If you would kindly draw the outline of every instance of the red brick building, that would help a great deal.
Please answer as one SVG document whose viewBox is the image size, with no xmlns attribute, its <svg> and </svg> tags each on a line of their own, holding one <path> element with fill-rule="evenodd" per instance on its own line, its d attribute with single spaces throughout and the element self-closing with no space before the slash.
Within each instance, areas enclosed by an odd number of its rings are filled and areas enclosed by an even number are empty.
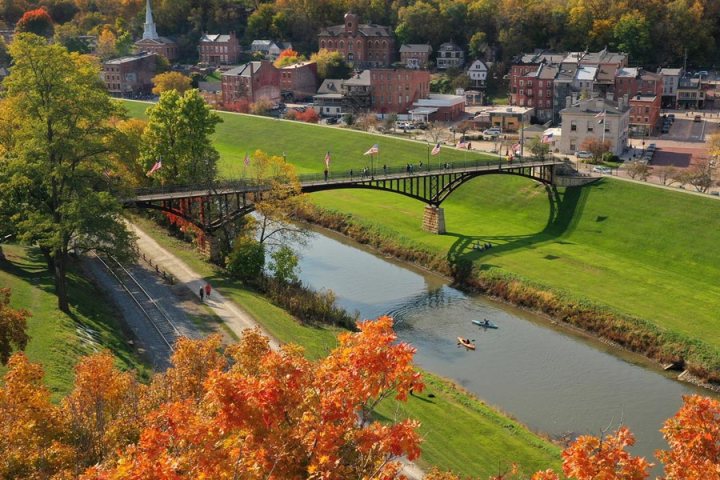
<svg viewBox="0 0 720 480">
<path fill-rule="evenodd" d="M 136 55 L 118 58 L 103 63 L 103 69 L 101 76 L 110 94 L 115 96 L 126 97 L 132 97 L 136 95 L 147 94 L 151 92 L 153 86 L 152 79 L 155 76 L 157 64 L 156 54 L 152 53 L 142 53 Z"/>
<path fill-rule="evenodd" d="M 427 44 L 403 44 L 400 49 L 401 62 L 406 68 L 421 69 L 427 68 L 432 52 L 432 47 Z"/>
<path fill-rule="evenodd" d="M 358 68 L 385 67 L 390 65 L 394 59 L 395 45 L 394 37 L 389 27 L 372 24 L 360 24 L 358 16 L 352 13 L 347 13 L 344 18 L 345 24 L 333 26 L 322 29 L 318 35 L 318 44 L 320 49 L 326 49 L 330 51 L 338 51 L 343 55 L 347 62 Z"/>
<path fill-rule="evenodd" d="M 411 108 L 413 103 L 429 94 L 430 73 L 425 70 L 403 69 L 372 69 L 370 73 L 370 81 L 372 96 L 372 110 L 379 113 L 398 113 L 405 112 Z"/>
<path fill-rule="evenodd" d="M 514 100 L 511 104 L 523 107 L 530 107 L 535 109 L 535 116 L 542 121 L 547 121 L 553 119 L 554 91 L 553 84 L 560 68 L 555 65 L 541 64 L 534 69 L 523 74 L 512 77 L 513 84 L 511 89 Z"/>
<path fill-rule="evenodd" d="M 633 136 L 648 136 L 654 134 L 657 128 L 661 112 L 661 95 L 636 94 L 629 99 L 630 112 L 629 125 L 630 134 Z"/>
<path fill-rule="evenodd" d="M 614 97 L 616 101 L 627 96 L 629 98 L 638 94 L 662 97 L 663 93 L 663 74 L 648 72 L 640 68 L 619 68 L 615 76 Z"/>
<path fill-rule="evenodd" d="M 290 97 L 297 100 L 304 99 L 314 96 L 318 88 L 317 63 L 308 61 L 280 68 L 280 89 L 283 97 Z"/>
<path fill-rule="evenodd" d="M 175 60 L 178 56 L 178 45 L 172 40 L 158 35 L 153 18 L 150 0 L 147 0 L 146 7 L 146 17 L 144 27 L 144 31 L 142 39 L 134 43 L 137 52 L 143 52 L 154 53 L 165 57 L 170 61 Z"/>
<path fill-rule="evenodd" d="M 239 60 L 239 56 L 241 52 L 240 44 L 233 31 L 229 35 L 211 34 L 204 34 L 199 43 L 199 62 L 211 65 L 219 65 L 236 64 Z"/>
<path fill-rule="evenodd" d="M 228 104 L 245 97 L 251 104 L 261 99 L 266 99 L 274 103 L 279 103 L 281 98 L 280 89 L 280 71 L 268 61 L 253 61 L 223 73 L 221 82 L 223 103 Z"/>
</svg>

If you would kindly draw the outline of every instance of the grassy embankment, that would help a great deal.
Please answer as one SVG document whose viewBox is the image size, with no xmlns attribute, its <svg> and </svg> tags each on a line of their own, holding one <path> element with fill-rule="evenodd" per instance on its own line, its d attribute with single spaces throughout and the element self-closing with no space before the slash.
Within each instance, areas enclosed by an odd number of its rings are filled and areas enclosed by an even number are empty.
<svg viewBox="0 0 720 480">
<path fill-rule="evenodd" d="M 425 439 L 420 464 L 425 467 L 434 465 L 463 474 L 484 477 L 497 472 L 498 465 L 506 466 L 515 462 L 528 472 L 558 465 L 560 449 L 538 437 L 516 422 L 498 413 L 480 401 L 466 394 L 450 383 L 428 373 L 424 377 L 429 389 L 424 393 L 410 398 L 407 403 L 385 402 L 378 410 L 379 415 L 388 418 L 416 418 L 422 423 L 421 432 Z M 171 251 L 189 265 L 192 269 L 206 277 L 213 285 L 244 308 L 264 326 L 268 332 L 282 342 L 291 342 L 304 346 L 308 357 L 315 359 L 325 355 L 335 344 L 335 337 L 340 330 L 331 327 L 302 325 L 284 311 L 271 304 L 262 296 L 225 277 L 220 269 L 204 261 L 193 247 L 182 241 L 169 236 L 152 222 L 133 215 L 133 221 L 165 248 Z M 426 397 L 429 392 L 435 394 L 434 398 Z"/>
<path fill-rule="evenodd" d="M 423 205 L 400 195 L 366 190 L 340 190 L 313 194 L 311 200 L 318 206 L 352 216 L 352 221 L 409 248 L 421 248 L 437 256 L 471 261 L 477 270 L 508 272 L 578 300 L 606 306 L 609 310 L 643 319 L 660 329 L 681 335 L 688 343 L 700 339 L 720 353 L 720 255 L 716 247 L 720 242 L 720 201 L 609 180 L 583 189 L 560 190 L 555 217 L 544 189 L 525 179 L 490 175 L 465 184 L 444 203 L 448 233 L 439 237 L 420 230 Z M 238 173 L 245 151 L 260 149 L 273 153 L 287 152 L 287 158 L 302 172 L 318 172 L 322 167 L 322 154 L 327 147 L 333 151 L 333 166 L 337 169 L 361 168 L 369 161 L 361 153 L 373 143 L 381 143 L 381 162 L 393 166 L 426 161 L 426 148 L 423 144 L 317 126 L 223 113 L 224 123 L 220 125 L 215 139 L 222 156 L 221 171 L 226 177 Z M 492 241 L 497 247 L 487 252 L 473 252 L 468 246 L 472 240 Z M 433 161 L 445 162 L 463 158 L 463 152 L 447 148 Z M 142 116 L 147 105 L 127 102 L 131 115 Z"/>
<path fill-rule="evenodd" d="M 43 258 L 37 250 L 12 244 L 3 244 L 2 248 L 7 260 L 0 260 L 0 286 L 12 288 L 11 305 L 15 308 L 23 308 L 33 313 L 28 322 L 28 332 L 31 338 L 25 351 L 31 361 L 42 363 L 46 373 L 45 381 L 53 393 L 53 398 L 57 400 L 70 390 L 74 379 L 74 367 L 79 357 L 107 347 L 116 356 L 118 366 L 124 369 L 135 369 L 145 378 L 148 373 L 147 367 L 142 364 L 128 344 L 112 306 L 98 301 L 102 294 L 73 268 L 69 275 L 69 289 L 72 314 L 68 316 L 57 309 L 57 298 L 54 294 L 53 277 L 49 275 Z M 0 374 L 4 374 L 5 368 L 0 365 Z"/>
</svg>

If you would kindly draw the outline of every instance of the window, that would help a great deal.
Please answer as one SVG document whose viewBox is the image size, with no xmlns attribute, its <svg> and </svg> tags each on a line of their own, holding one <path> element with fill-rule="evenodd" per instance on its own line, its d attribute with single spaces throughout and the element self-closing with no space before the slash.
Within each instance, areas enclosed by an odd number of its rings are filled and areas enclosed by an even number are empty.
<svg viewBox="0 0 720 480">
<path fill-rule="evenodd" d="M 323 48 L 325 48 L 325 42 L 323 39 L 320 43 L 320 47 Z"/>
<path fill-rule="evenodd" d="M 398 104 L 401 104 L 402 102 L 402 95 L 398 95 Z"/>
<path fill-rule="evenodd" d="M 587 123 L 587 132 L 589 132 L 589 133 L 594 131 L 594 124 L 593 126 L 594 120 L 589 120 Z"/>
<path fill-rule="evenodd" d="M 520 82 L 520 86 L 523 87 L 524 85 L 524 80 L 521 79 Z"/>
<path fill-rule="evenodd" d="M 532 87 L 533 83 L 532 85 L 532 81 L 529 80 L 527 83 L 528 88 L 529 87 Z"/>
<path fill-rule="evenodd" d="M 572 120 L 571 123 L 571 131 L 577 131 L 577 122 L 574 120 Z"/>
<path fill-rule="evenodd" d="M 524 90 L 522 89 L 520 89 L 519 92 L 520 95 L 524 95 Z"/>
<path fill-rule="evenodd" d="M 550 98 L 552 96 L 552 92 L 551 90 L 547 90 L 546 95 L 546 97 Z"/>
<path fill-rule="evenodd" d="M 340 49 L 344 48 L 344 42 L 341 40 L 339 43 L 339 48 L 342 48 Z"/>
</svg>

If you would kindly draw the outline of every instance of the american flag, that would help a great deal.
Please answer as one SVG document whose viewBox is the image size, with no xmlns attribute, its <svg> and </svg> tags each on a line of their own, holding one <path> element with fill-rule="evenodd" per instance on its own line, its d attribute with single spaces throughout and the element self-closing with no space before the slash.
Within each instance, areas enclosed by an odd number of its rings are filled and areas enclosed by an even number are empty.
<svg viewBox="0 0 720 480">
<path fill-rule="evenodd" d="M 434 156 L 439 154 L 441 149 L 441 144 L 439 143 L 438 142 L 432 150 L 430 154 Z"/>
<path fill-rule="evenodd" d="M 548 133 L 542 137 L 542 143 L 551 143 L 553 140 L 553 133 Z"/>
<path fill-rule="evenodd" d="M 463 140 L 462 140 L 457 144 L 457 148 L 464 149 L 469 149 L 470 147 L 470 143 Z"/>
<path fill-rule="evenodd" d="M 600 120 L 597 122 L 600 124 L 604 123 L 604 121 L 606 116 L 606 112 L 604 109 L 603 111 L 595 115 L 595 118 L 599 118 Z"/>
<path fill-rule="evenodd" d="M 366 155 L 371 155 L 379 153 L 379 148 L 378 144 L 374 144 L 368 151 L 363 154 Z"/>
<path fill-rule="evenodd" d="M 328 170 L 329 168 L 331 159 L 330 152 L 328 151 L 325 156 L 325 165 Z"/>
<path fill-rule="evenodd" d="M 248 153 L 246 151 L 245 159 L 244 157 L 244 162 L 245 166 L 249 166 L 250 164 L 250 158 Z"/>
<path fill-rule="evenodd" d="M 162 163 L 159 159 L 147 173 L 146 175 L 149 176 L 153 176 L 151 175 L 162 167 Z"/>
</svg>

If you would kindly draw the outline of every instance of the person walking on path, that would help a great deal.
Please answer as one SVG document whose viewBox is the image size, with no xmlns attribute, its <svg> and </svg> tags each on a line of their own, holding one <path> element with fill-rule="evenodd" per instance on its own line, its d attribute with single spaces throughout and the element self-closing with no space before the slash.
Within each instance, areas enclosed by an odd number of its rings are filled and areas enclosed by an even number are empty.
<svg viewBox="0 0 720 480">
<path fill-rule="evenodd" d="M 204 291 L 203 287 L 200 287 L 199 291 L 200 301 L 202 303 L 204 299 Z"/>
<path fill-rule="evenodd" d="M 209 283 L 207 283 L 204 288 L 206 297 L 209 299 L 211 294 L 212 288 Z"/>
</svg>

